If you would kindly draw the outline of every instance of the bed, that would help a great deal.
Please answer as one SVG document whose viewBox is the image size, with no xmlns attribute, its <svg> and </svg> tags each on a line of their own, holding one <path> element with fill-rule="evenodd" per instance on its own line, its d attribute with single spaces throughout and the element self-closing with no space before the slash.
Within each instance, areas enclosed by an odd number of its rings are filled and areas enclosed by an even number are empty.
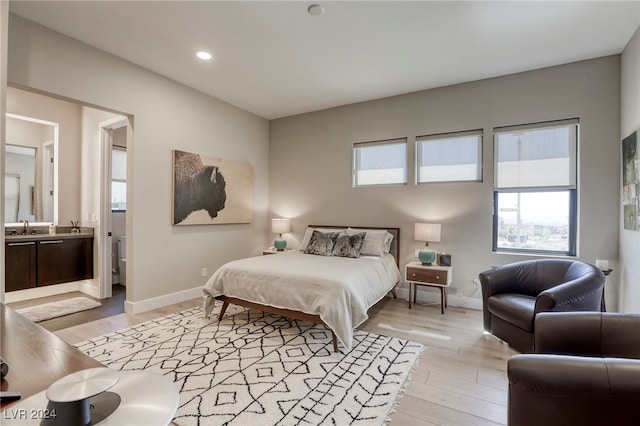
<svg viewBox="0 0 640 426">
<path fill-rule="evenodd" d="M 233 304 L 327 326 L 332 332 L 334 352 L 338 352 L 338 340 L 349 351 L 352 343 L 353 330 L 368 318 L 367 311 L 390 292 L 395 296 L 394 288 L 401 279 L 398 266 L 399 228 L 352 227 L 311 225 L 307 229 L 301 245 L 302 250 L 315 240 L 314 230 L 335 237 L 334 232 L 342 232 L 341 239 L 347 234 L 353 239 L 363 238 L 360 255 L 355 258 L 343 256 L 309 254 L 297 249 L 274 255 L 258 256 L 230 262 L 219 268 L 209 279 L 203 288 L 205 317 L 210 317 L 216 300 L 223 303 L 218 318 L 222 318 L 229 304 Z M 380 252 L 380 242 L 385 234 L 384 249 Z"/>
</svg>

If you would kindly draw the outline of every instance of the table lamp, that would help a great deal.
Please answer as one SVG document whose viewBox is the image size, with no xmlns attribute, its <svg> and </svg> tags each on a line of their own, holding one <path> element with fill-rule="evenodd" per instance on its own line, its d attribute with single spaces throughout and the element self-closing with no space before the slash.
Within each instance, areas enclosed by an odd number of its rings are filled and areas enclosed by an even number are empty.
<svg viewBox="0 0 640 426">
<path fill-rule="evenodd" d="M 275 239 L 274 243 L 274 247 L 279 251 L 283 251 L 286 247 L 287 242 L 282 236 L 283 232 L 284 233 L 290 232 L 291 228 L 291 224 L 290 219 L 281 218 L 277 219 L 273 218 L 271 223 L 272 233 L 279 234 L 279 237 Z"/>
<path fill-rule="evenodd" d="M 436 260 L 436 252 L 429 248 L 429 242 L 441 242 L 441 224 L 421 223 L 415 223 L 414 232 L 414 239 L 417 241 L 424 241 L 426 246 L 419 251 L 419 258 L 423 265 L 430 265 Z"/>
</svg>

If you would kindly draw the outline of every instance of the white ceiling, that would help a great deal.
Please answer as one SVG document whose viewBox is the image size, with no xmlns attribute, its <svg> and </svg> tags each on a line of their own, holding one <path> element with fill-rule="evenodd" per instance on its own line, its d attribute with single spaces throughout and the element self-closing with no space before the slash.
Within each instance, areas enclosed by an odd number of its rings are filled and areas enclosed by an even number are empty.
<svg viewBox="0 0 640 426">
<path fill-rule="evenodd" d="M 263 117 L 270 119 L 389 96 L 620 53 L 640 25 L 640 1 L 613 2 L 607 1 L 534 2 L 436 1 L 259 1 L 255 2 L 173 1 L 62 1 L 40 2 L 11 0 L 10 12 L 36 22 Z M 199 49 L 211 50 L 215 59 L 208 64 L 195 59 L 194 54 Z M 314 16 L 307 13 L 307 7 L 314 2 L 324 6 L 325 14 Z"/>
</svg>

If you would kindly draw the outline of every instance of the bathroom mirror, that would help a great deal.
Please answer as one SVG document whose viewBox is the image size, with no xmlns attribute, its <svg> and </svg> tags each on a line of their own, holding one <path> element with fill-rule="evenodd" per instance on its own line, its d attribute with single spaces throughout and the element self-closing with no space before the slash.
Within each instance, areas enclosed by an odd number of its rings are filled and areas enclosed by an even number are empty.
<svg viewBox="0 0 640 426">
<path fill-rule="evenodd" d="M 20 226 L 25 220 L 34 225 L 41 225 L 57 222 L 57 163 L 58 141 L 58 124 L 35 118 L 6 113 L 5 167 L 5 226 Z"/>
</svg>

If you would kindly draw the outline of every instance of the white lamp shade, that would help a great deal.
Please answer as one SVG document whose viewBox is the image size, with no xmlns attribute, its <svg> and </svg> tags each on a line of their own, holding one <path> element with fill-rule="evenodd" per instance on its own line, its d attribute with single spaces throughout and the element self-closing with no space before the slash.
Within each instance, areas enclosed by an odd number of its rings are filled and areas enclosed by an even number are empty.
<svg viewBox="0 0 640 426">
<path fill-rule="evenodd" d="M 415 223 L 414 232 L 414 237 L 416 241 L 433 242 L 441 242 L 441 224 L 421 223 Z"/>
<path fill-rule="evenodd" d="M 291 228 L 291 224 L 290 219 L 286 219 L 283 218 L 279 219 L 272 219 L 272 226 L 271 224 L 272 233 L 279 234 L 286 233 L 290 232 Z"/>
</svg>

